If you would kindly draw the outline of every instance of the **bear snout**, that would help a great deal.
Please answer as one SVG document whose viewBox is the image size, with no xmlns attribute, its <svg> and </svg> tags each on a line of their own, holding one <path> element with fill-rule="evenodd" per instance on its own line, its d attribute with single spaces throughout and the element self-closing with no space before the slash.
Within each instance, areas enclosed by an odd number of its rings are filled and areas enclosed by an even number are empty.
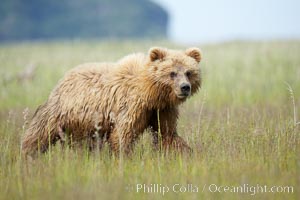
<svg viewBox="0 0 300 200">
<path fill-rule="evenodd" d="M 191 95 L 190 94 L 191 89 L 191 85 L 188 83 L 182 83 L 180 86 L 181 91 L 182 95 L 187 96 Z"/>
</svg>

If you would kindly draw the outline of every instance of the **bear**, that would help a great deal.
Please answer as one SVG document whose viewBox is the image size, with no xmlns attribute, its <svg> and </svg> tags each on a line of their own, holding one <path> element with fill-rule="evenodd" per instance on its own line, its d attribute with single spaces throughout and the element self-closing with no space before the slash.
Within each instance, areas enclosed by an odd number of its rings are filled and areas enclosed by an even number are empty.
<svg viewBox="0 0 300 200">
<path fill-rule="evenodd" d="M 146 130 L 150 130 L 154 145 L 161 144 L 158 149 L 177 152 L 193 151 L 184 140 L 178 135 L 176 127 L 179 114 L 179 106 L 198 91 L 201 86 L 201 71 L 199 65 L 201 58 L 201 51 L 196 47 L 192 47 L 185 50 L 174 50 L 161 47 L 152 47 L 147 54 L 135 53 L 127 56 L 114 63 L 88 63 L 77 66 L 66 73 L 49 95 L 48 100 L 37 108 L 22 139 L 21 144 L 22 153 L 31 156 L 39 152 L 45 152 L 58 141 L 64 142 L 68 139 L 70 145 L 81 145 L 84 140 L 90 149 L 101 148 L 103 142 L 107 142 L 111 152 L 129 154 L 132 150 L 135 142 Z"/>
</svg>

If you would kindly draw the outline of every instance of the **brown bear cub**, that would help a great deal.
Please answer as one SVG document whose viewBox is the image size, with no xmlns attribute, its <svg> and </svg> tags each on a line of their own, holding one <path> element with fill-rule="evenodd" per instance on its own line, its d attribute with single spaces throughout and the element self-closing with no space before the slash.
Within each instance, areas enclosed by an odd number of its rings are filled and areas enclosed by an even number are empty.
<svg viewBox="0 0 300 200">
<path fill-rule="evenodd" d="M 176 130 L 178 115 L 178 106 L 189 97 L 197 92 L 201 85 L 201 80 L 199 64 L 201 58 L 201 54 L 198 48 L 190 48 L 184 51 L 173 50 L 156 47 L 150 49 L 149 54 L 132 54 L 127 56 L 115 63 L 90 63 L 81 65 L 69 71 L 59 82 L 50 95 L 47 101 L 37 109 L 27 130 L 22 140 L 22 150 L 25 155 L 33 155 L 38 152 L 45 152 L 50 146 L 58 141 L 64 142 L 67 137 L 70 145 L 86 143 L 90 149 L 102 146 L 103 141 L 108 142 L 110 148 L 116 155 L 120 152 L 129 153 L 132 149 L 134 143 L 147 127 L 152 132 L 153 138 L 157 140 L 157 133 L 161 133 L 161 146 L 164 150 L 187 151 L 191 150 L 184 140 L 178 135 Z"/>
</svg>

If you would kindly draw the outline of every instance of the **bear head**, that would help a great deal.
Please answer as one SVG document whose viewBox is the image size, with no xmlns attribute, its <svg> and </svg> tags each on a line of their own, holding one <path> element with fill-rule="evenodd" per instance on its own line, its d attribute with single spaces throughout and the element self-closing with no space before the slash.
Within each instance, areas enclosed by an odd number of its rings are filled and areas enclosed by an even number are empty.
<svg viewBox="0 0 300 200">
<path fill-rule="evenodd" d="M 158 92 L 164 93 L 164 97 L 169 101 L 178 102 L 182 102 L 190 96 L 194 94 L 201 86 L 201 80 L 199 64 L 201 60 L 201 53 L 199 49 L 195 47 L 182 51 L 172 50 L 159 47 L 154 47 L 149 50 L 149 64 L 148 66 L 151 72 L 152 78 L 155 83 L 159 86 L 160 91 Z"/>
</svg>

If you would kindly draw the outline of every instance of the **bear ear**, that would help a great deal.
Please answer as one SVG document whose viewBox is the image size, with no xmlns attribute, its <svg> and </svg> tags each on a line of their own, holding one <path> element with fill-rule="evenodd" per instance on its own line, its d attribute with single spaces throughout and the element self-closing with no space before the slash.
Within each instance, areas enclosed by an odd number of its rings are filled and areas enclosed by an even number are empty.
<svg viewBox="0 0 300 200">
<path fill-rule="evenodd" d="M 161 60 L 166 56 L 167 52 L 165 49 L 158 47 L 154 47 L 150 49 L 149 52 L 150 59 L 152 62 L 157 60 Z"/>
<path fill-rule="evenodd" d="M 199 48 L 193 47 L 192 48 L 188 48 L 185 53 L 187 53 L 185 54 L 193 58 L 199 63 L 200 63 L 201 59 L 201 52 Z"/>
</svg>

